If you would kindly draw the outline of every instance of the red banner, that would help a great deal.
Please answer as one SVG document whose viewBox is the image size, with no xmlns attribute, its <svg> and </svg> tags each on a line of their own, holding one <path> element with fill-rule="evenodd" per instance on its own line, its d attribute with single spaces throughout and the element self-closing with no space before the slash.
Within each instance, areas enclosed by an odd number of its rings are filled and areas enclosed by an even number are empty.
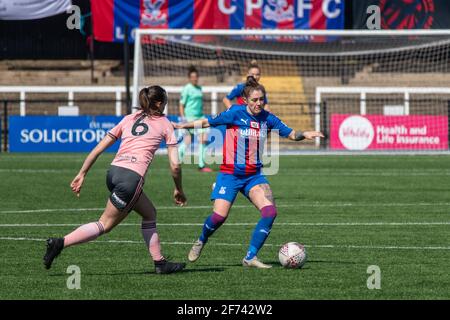
<svg viewBox="0 0 450 320">
<path fill-rule="evenodd" d="M 366 115 L 368 116 L 342 114 L 335 114 L 331 116 L 330 132 L 330 149 L 365 150 L 426 150 L 444 150 L 448 149 L 448 118 L 444 116 L 414 115 L 404 116 Z"/>
<path fill-rule="evenodd" d="M 124 41 L 124 26 L 129 25 L 129 39 L 133 41 L 134 29 L 139 28 L 174 29 L 331 29 L 343 29 L 345 8 L 343 0 L 286 0 L 282 1 L 266 0 L 177 0 L 91 0 L 94 32 L 95 39 L 99 41 Z"/>
</svg>

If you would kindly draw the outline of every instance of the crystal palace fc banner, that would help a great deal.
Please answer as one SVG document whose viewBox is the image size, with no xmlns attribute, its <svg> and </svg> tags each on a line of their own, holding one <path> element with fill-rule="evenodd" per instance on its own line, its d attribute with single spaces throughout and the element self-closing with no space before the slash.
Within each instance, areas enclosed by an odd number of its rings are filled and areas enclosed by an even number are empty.
<svg viewBox="0 0 450 320">
<path fill-rule="evenodd" d="M 126 23 L 130 28 L 130 39 L 133 39 L 133 29 L 138 28 L 182 29 L 344 29 L 344 0 L 100 0 L 91 0 L 95 39 L 99 41 L 124 41 L 124 27 Z"/>
<path fill-rule="evenodd" d="M 0 20 L 28 20 L 44 18 L 62 13 L 71 8 L 71 0 L 0 0 Z"/>
</svg>

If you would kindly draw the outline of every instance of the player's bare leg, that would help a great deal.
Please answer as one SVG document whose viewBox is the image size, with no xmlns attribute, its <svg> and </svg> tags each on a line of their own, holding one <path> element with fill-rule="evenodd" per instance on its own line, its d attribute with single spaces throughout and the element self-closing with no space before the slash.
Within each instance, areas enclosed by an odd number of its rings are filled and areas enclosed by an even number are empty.
<svg viewBox="0 0 450 320">
<path fill-rule="evenodd" d="M 110 231 L 126 217 L 128 213 L 121 212 L 113 205 L 109 199 L 108 199 L 105 210 L 98 221 L 82 225 L 72 232 L 63 238 L 51 238 L 47 240 L 47 249 L 43 259 L 46 269 L 50 269 L 53 261 L 61 252 L 64 248 L 94 240 L 101 235 Z"/>
<path fill-rule="evenodd" d="M 269 235 L 274 221 L 277 214 L 275 204 L 270 186 L 267 184 L 259 184 L 252 188 L 249 193 L 249 198 L 255 206 L 261 213 L 261 218 L 255 228 L 252 237 L 247 255 L 243 260 L 243 265 L 247 267 L 266 268 L 270 268 L 273 266 L 262 263 L 257 257 L 257 254 L 260 249 Z"/>
<path fill-rule="evenodd" d="M 140 215 L 142 216 L 142 222 L 141 229 L 144 240 L 155 266 L 155 272 L 159 274 L 166 274 L 181 271 L 185 267 L 185 263 L 175 263 L 167 261 L 162 254 L 159 236 L 157 232 L 156 223 L 156 209 L 150 199 L 143 193 L 142 193 L 133 209 Z"/>
<path fill-rule="evenodd" d="M 195 242 L 188 255 L 189 261 L 194 262 L 200 257 L 202 250 L 207 242 L 208 238 L 221 226 L 226 219 L 229 213 L 232 203 L 226 200 L 222 199 L 216 199 L 214 202 L 214 210 L 213 214 L 208 217 L 205 222 L 203 227 L 202 234 L 199 239 Z"/>
<path fill-rule="evenodd" d="M 191 141 L 191 135 L 189 131 L 187 131 L 183 138 L 183 142 L 179 145 L 178 150 L 179 155 L 179 159 L 181 162 L 183 161 L 186 150 L 190 147 Z"/>
<path fill-rule="evenodd" d="M 207 138 L 207 134 L 205 133 L 201 133 L 198 135 L 199 147 L 198 155 L 199 159 L 199 170 L 202 172 L 212 172 L 212 169 L 206 166 L 204 161 L 205 157 L 206 148 Z"/>
</svg>

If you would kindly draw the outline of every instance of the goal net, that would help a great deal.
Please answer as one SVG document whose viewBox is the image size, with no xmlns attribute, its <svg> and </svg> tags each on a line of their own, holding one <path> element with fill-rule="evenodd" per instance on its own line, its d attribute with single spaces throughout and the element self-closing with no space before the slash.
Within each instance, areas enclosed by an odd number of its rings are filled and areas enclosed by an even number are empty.
<svg viewBox="0 0 450 320">
<path fill-rule="evenodd" d="M 142 29 L 136 32 L 134 66 L 134 82 L 133 103 L 136 107 L 139 88 L 145 85 L 158 84 L 167 88 L 169 93 L 169 114 L 177 114 L 181 89 L 187 82 L 188 67 L 192 65 L 199 71 L 200 83 L 203 87 L 205 115 L 224 111 L 222 100 L 234 86 L 245 79 L 250 61 L 256 60 L 261 70 L 261 83 L 266 87 L 270 109 L 289 126 L 301 130 L 320 130 L 326 134 L 326 140 L 301 143 L 284 142 L 281 149 L 298 150 L 306 149 L 349 150 L 448 150 L 448 125 L 450 102 L 450 30 L 390 31 L 385 30 L 369 31 L 283 30 L 166 30 Z"/>
</svg>

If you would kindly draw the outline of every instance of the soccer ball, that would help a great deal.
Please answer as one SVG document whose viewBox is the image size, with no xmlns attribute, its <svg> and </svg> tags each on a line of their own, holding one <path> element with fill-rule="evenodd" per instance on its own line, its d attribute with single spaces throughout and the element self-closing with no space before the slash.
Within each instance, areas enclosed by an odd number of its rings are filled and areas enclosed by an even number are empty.
<svg viewBox="0 0 450 320">
<path fill-rule="evenodd" d="M 307 259 L 307 255 L 305 247 L 303 245 L 296 242 L 290 242 L 281 246 L 279 253 L 279 260 L 282 266 L 289 268 L 301 268 L 305 263 Z"/>
</svg>

